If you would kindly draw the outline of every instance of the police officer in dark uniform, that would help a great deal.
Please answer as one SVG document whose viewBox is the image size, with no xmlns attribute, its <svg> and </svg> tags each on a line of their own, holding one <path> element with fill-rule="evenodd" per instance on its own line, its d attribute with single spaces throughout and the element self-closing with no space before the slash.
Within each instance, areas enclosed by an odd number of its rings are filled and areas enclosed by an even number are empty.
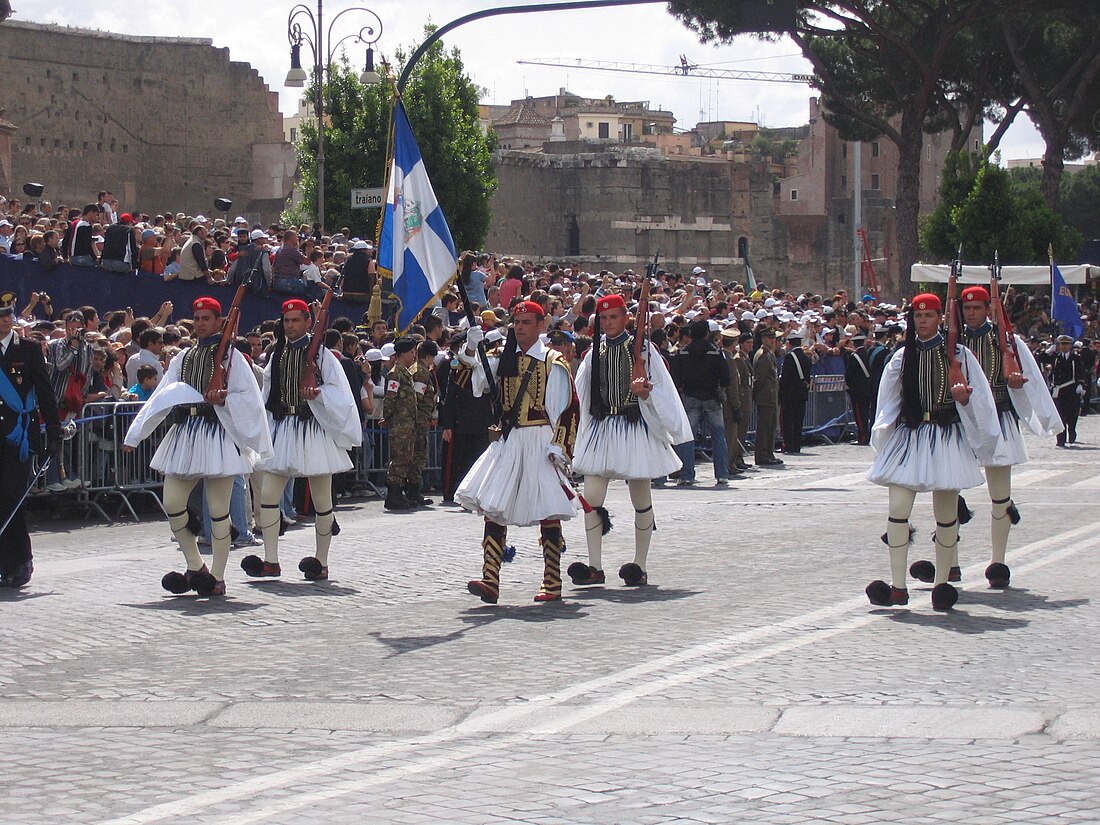
<svg viewBox="0 0 1100 825">
<path fill-rule="evenodd" d="M 445 444 L 444 473 L 444 502 L 453 502 L 455 489 L 476 461 L 489 445 L 488 428 L 493 418 L 491 401 L 487 394 L 475 397 L 471 388 L 472 368 L 464 364 L 456 357 L 452 362 L 440 413 L 439 422 Z M 451 341 L 453 349 L 456 353 L 465 343 L 465 335 Z"/>
<path fill-rule="evenodd" d="M 1056 337 L 1056 350 L 1050 360 L 1051 368 L 1050 379 L 1051 393 L 1066 429 L 1057 435 L 1057 446 L 1065 447 L 1067 443 L 1072 444 L 1076 442 L 1076 427 L 1081 405 L 1080 397 L 1087 393 L 1088 377 L 1079 355 L 1073 351 L 1074 340 L 1067 334 Z"/>
<path fill-rule="evenodd" d="M 0 307 L 0 435 L 4 436 L 0 444 L 0 520 L 12 515 L 11 521 L 0 537 L 0 587 L 20 588 L 30 581 L 33 571 L 31 547 L 22 498 L 30 481 L 33 455 L 41 456 L 40 416 L 47 426 L 47 445 L 54 462 L 59 461 L 62 441 L 57 405 L 40 346 L 36 341 L 24 341 L 14 331 L 15 307 L 11 305 Z"/>
<path fill-rule="evenodd" d="M 802 332 L 794 331 L 787 335 L 787 341 L 790 347 L 785 356 L 779 381 L 780 420 L 783 437 L 783 452 L 789 454 L 797 454 L 801 452 L 802 432 L 809 395 L 810 381 L 811 359 L 802 346 Z"/>
<path fill-rule="evenodd" d="M 870 363 L 871 347 L 866 346 L 869 339 L 863 331 L 859 330 L 852 337 L 852 343 L 856 348 L 846 354 L 845 371 L 846 389 L 849 397 L 857 432 L 857 444 L 862 445 L 869 445 L 871 424 L 870 412 L 873 396 L 877 389 L 872 377 L 872 368 Z"/>
</svg>

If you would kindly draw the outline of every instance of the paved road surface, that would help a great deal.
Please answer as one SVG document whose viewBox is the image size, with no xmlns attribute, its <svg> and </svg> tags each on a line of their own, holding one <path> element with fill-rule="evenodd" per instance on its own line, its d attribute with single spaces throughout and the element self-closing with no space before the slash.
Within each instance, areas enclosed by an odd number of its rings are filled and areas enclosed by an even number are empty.
<svg viewBox="0 0 1100 825">
<path fill-rule="evenodd" d="M 977 489 L 967 496 L 979 515 L 963 531 L 964 590 L 954 612 L 933 613 L 926 585 L 912 585 L 909 609 L 872 609 L 862 593 L 869 580 L 887 576 L 884 490 L 862 481 L 871 453 L 855 446 L 813 447 L 778 471 L 753 472 L 726 490 L 703 486 L 654 492 L 658 525 L 645 589 L 572 589 L 563 604 L 534 604 L 540 568 L 535 529 L 512 530 L 519 557 L 504 569 L 501 605 L 481 605 L 463 586 L 480 571 L 479 520 L 440 506 L 414 515 L 383 514 L 378 501 L 342 509 L 328 584 L 298 580 L 295 562 L 308 551 L 312 533 L 294 529 L 284 540 L 284 580 L 248 583 L 232 557 L 225 601 L 169 597 L 158 587 L 161 575 L 181 563 L 163 522 L 65 528 L 36 535 L 36 577 L 25 593 L 0 595 L 0 750 L 4 780 L 1 822 L 434 823 L 981 823 L 1100 822 L 1100 684 L 1096 498 L 1100 419 L 1082 418 L 1082 444 L 1068 451 L 1031 439 L 1033 461 L 1014 480 L 1023 520 L 1011 536 L 1012 588 L 989 591 L 981 575 L 988 561 L 988 499 Z M 618 527 L 604 543 L 608 579 L 632 554 L 631 510 L 622 483 L 608 497 Z M 914 559 L 931 554 L 930 497 L 918 498 Z M 567 563 L 583 557 L 583 533 L 578 522 L 566 525 Z"/>
</svg>

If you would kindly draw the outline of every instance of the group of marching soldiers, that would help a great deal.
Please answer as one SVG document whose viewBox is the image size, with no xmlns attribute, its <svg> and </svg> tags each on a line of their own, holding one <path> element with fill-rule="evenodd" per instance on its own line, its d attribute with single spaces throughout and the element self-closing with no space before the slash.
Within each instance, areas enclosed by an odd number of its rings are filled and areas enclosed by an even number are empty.
<svg viewBox="0 0 1100 825">
<path fill-rule="evenodd" d="M 456 348 L 455 376 L 472 408 L 497 420 L 488 443 L 464 444 L 453 420 L 444 424 L 468 472 L 453 485 L 455 502 L 484 518 L 482 573 L 467 589 L 486 603 L 497 603 L 509 526 L 538 526 L 545 569 L 535 601 L 552 602 L 561 599 L 562 522 L 583 512 L 588 561 L 570 564 L 567 574 L 576 587 L 605 584 L 601 544 L 611 522 L 604 504 L 610 481 L 625 479 L 634 511 L 634 557 L 617 571 L 625 586 L 645 586 L 651 537 L 656 527 L 650 481 L 681 469 L 676 447 L 692 441 L 692 429 L 664 360 L 646 338 L 629 332 L 630 309 L 623 297 L 611 294 L 596 302 L 593 342 L 575 373 L 542 334 L 546 311 L 535 301 L 517 303 L 503 344 L 487 352 L 482 327 L 472 325 Z M 265 556 L 248 555 L 240 565 L 251 578 L 279 577 L 280 500 L 290 478 L 307 478 L 315 513 L 315 553 L 300 560 L 299 569 L 308 581 L 327 580 L 329 546 L 338 529 L 333 511 L 332 475 L 352 468 L 348 451 L 362 442 L 356 400 L 338 360 L 311 332 L 311 308 L 299 299 L 286 301 L 261 386 L 243 355 L 231 345 L 234 325 L 213 297 L 193 302 L 196 344 L 178 355 L 126 434 L 124 450 L 132 450 L 166 419 L 173 423 L 150 463 L 165 476 L 163 505 L 187 566 L 164 576 L 161 584 L 173 594 L 223 595 L 231 538 L 229 505 L 233 477 L 259 473 L 259 518 Z M 889 488 L 888 544 L 891 581 L 874 580 L 865 591 L 874 606 L 907 605 L 907 575 L 932 583 L 932 607 L 948 610 L 958 599 L 960 516 L 970 515 L 958 492 L 986 483 L 991 501 L 991 561 L 984 574 L 991 587 L 1004 588 L 1011 580 L 1006 558 L 1009 529 L 1021 518 L 1011 496 L 1011 466 L 1028 461 L 1020 425 L 1037 433 L 1058 434 L 1063 425 L 1032 353 L 1005 329 L 1004 312 L 983 286 L 965 288 L 945 336 L 942 303 L 934 294 L 917 295 L 909 308 L 905 343 L 893 353 L 883 372 L 870 439 L 876 454 L 867 478 Z M 386 378 L 386 416 L 395 450 L 385 506 L 394 511 L 419 505 L 428 420 L 436 414 L 430 366 L 437 353 L 433 343 L 404 337 L 395 343 L 395 366 Z M 52 449 L 57 447 L 56 416 L 29 349 L 21 356 L 7 316 L 0 315 L 0 356 L 4 363 L 5 462 L 20 448 L 25 461 L 28 432 L 11 423 L 26 404 L 27 390 L 36 387 Z M 917 492 L 933 493 L 935 560 L 906 565 L 914 531 L 908 520 Z M 197 525 L 186 504 L 197 481 L 204 480 L 211 521 L 212 563 L 205 564 L 196 545 Z M 14 554 L 7 532 L 0 560 L 0 585 L 29 581 L 30 549 Z M 583 476 L 583 490 L 573 489 L 574 473 Z"/>
</svg>

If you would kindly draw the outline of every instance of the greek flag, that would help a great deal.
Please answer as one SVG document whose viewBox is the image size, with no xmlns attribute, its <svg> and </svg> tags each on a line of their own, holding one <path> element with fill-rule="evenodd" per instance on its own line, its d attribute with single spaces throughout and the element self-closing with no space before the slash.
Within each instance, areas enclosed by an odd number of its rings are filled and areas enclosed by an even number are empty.
<svg viewBox="0 0 1100 825">
<path fill-rule="evenodd" d="M 1079 308 L 1058 267 L 1054 262 L 1052 252 L 1050 254 L 1051 284 L 1052 293 L 1051 318 L 1058 326 L 1061 333 L 1078 339 L 1082 336 L 1084 327 L 1081 320 Z"/>
<path fill-rule="evenodd" d="M 457 257 L 448 224 L 437 201 L 401 100 L 395 105 L 393 152 L 387 195 L 379 241 L 378 266 L 392 274 L 393 291 L 401 303 L 396 324 L 399 332 L 405 331 L 454 276 Z"/>
</svg>

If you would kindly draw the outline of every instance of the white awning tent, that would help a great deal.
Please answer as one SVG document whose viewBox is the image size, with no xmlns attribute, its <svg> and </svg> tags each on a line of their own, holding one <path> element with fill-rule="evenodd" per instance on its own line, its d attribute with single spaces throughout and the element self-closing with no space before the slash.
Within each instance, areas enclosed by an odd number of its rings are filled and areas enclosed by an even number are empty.
<svg viewBox="0 0 1100 825">
<path fill-rule="evenodd" d="M 1036 266 L 1002 266 L 1002 284 L 1050 285 L 1050 270 L 1047 265 Z M 919 263 L 913 265 L 911 271 L 911 282 L 937 283 L 948 283 L 951 269 L 950 265 L 936 265 Z M 1085 284 L 1089 275 L 1100 279 L 1100 266 L 1092 265 L 1059 265 L 1059 269 L 1067 285 L 1076 284 Z M 988 284 L 990 279 L 990 270 L 988 266 L 965 266 L 957 282 L 967 284 Z"/>
</svg>

